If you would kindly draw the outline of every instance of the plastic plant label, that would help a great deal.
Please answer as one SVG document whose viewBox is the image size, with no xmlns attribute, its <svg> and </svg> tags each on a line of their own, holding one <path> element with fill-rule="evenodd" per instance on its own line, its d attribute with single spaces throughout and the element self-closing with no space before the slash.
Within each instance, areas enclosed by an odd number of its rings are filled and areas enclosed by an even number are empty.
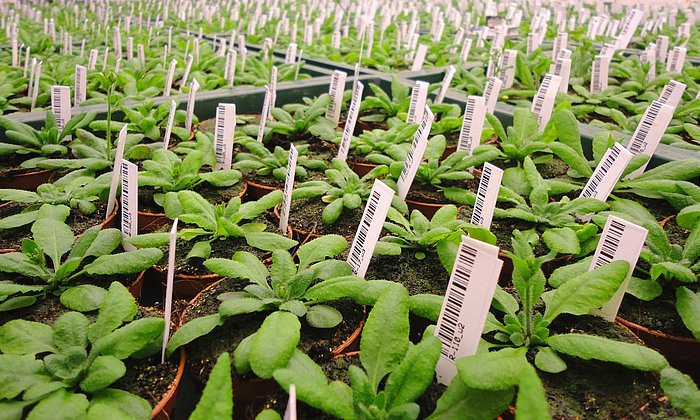
<svg viewBox="0 0 700 420">
<path fill-rule="evenodd" d="M 289 396 L 288 401 L 283 420 L 297 420 L 297 409 L 296 404 L 297 402 L 295 385 L 290 383 L 289 390 Z"/>
<path fill-rule="evenodd" d="M 594 315 L 599 315 L 612 323 L 615 319 L 632 274 L 632 269 L 636 264 L 647 235 L 648 230 L 642 227 L 610 214 L 607 219 L 599 242 L 590 266 L 589 271 L 614 261 L 623 260 L 630 264 L 630 269 L 626 278 L 618 290 L 613 296 L 601 309 L 592 311 Z"/>
<path fill-rule="evenodd" d="M 442 103 L 453 78 L 456 72 L 456 68 L 452 65 L 449 65 L 441 84 L 441 86 L 433 102 L 433 103 L 438 104 Z"/>
<path fill-rule="evenodd" d="M 337 156 L 339 159 L 346 160 L 349 150 L 358 115 L 364 88 L 363 83 L 358 82 L 355 87 L 350 106 L 348 110 L 348 114 L 345 125 L 342 138 L 339 147 Z"/>
<path fill-rule="evenodd" d="M 214 140 L 214 144 L 216 163 L 214 170 L 226 170 L 231 169 L 233 152 L 233 142 L 236 123 L 236 108 L 235 104 L 218 104 L 216 114 L 216 120 Z"/>
<path fill-rule="evenodd" d="M 339 70 L 335 70 L 332 77 L 329 89 L 329 94 L 331 99 L 324 117 L 334 122 L 337 126 L 339 122 L 342 105 L 342 101 L 347 73 Z"/>
<path fill-rule="evenodd" d="M 121 165 L 121 188 L 122 192 L 121 199 L 121 227 L 122 237 L 132 237 L 138 234 L 138 166 L 126 160 L 122 160 Z M 123 246 L 126 251 L 133 251 L 137 249 L 134 246 L 125 242 Z"/>
<path fill-rule="evenodd" d="M 279 227 L 282 232 L 287 232 L 289 214 L 291 205 L 292 193 L 294 186 L 295 173 L 297 164 L 298 154 L 296 147 L 291 143 L 288 155 L 288 161 L 286 169 L 285 183 L 283 197 L 280 209 L 280 220 Z"/>
<path fill-rule="evenodd" d="M 463 42 L 460 54 L 460 58 L 462 62 L 466 62 L 468 58 L 472 44 L 473 40 L 469 38 L 465 38 Z"/>
<path fill-rule="evenodd" d="M 499 72 L 495 76 L 503 82 L 503 87 L 507 89 L 513 86 L 515 71 L 517 56 L 517 51 L 513 50 L 504 50 L 503 53 L 499 59 L 498 68 L 499 66 Z"/>
<path fill-rule="evenodd" d="M 615 143 L 613 147 L 607 150 L 597 167 L 581 192 L 580 197 L 584 197 L 595 198 L 601 201 L 605 202 L 631 159 L 634 155 L 619 143 Z"/>
<path fill-rule="evenodd" d="M 292 64 L 296 61 L 296 57 L 297 45 L 296 43 L 290 43 L 288 46 L 285 57 L 285 64 Z"/>
<path fill-rule="evenodd" d="M 12 67 L 19 67 L 19 46 L 18 41 L 16 37 L 13 37 L 12 41 L 11 42 L 11 61 Z"/>
<path fill-rule="evenodd" d="M 74 106 L 78 106 L 86 100 L 87 71 L 86 67 L 80 65 L 76 65 L 75 70 L 74 102 Z"/>
<path fill-rule="evenodd" d="M 23 72 L 23 77 L 27 77 L 28 68 L 29 64 L 29 60 L 31 52 L 31 47 L 27 47 L 25 51 L 24 67 Z"/>
<path fill-rule="evenodd" d="M 118 74 L 120 70 L 120 67 L 122 59 L 121 57 L 116 59 L 114 74 Z"/>
<path fill-rule="evenodd" d="M 175 114 L 176 113 L 177 105 L 175 101 L 171 100 L 168 118 L 166 125 L 166 130 L 164 135 L 163 144 L 163 149 L 168 149 L 173 127 Z"/>
<path fill-rule="evenodd" d="M 428 49 L 428 45 L 424 44 L 421 44 L 417 47 L 411 68 L 411 71 L 417 71 L 422 69 Z"/>
<path fill-rule="evenodd" d="M 564 93 L 568 93 L 570 75 L 571 65 L 571 59 L 558 58 L 555 63 L 551 72 L 555 75 L 560 77 L 561 79 L 559 88 L 559 92 Z"/>
<path fill-rule="evenodd" d="M 105 49 L 102 66 L 102 72 L 106 72 L 108 59 L 109 55 L 109 47 L 106 47 Z"/>
<path fill-rule="evenodd" d="M 656 52 L 657 54 L 656 44 L 652 43 L 647 46 L 640 56 L 640 63 L 648 63 L 650 67 L 646 75 L 645 82 L 650 83 L 656 76 Z"/>
<path fill-rule="evenodd" d="M 568 32 L 558 32 L 553 44 L 552 59 L 556 60 L 561 52 L 563 50 L 567 48 L 568 40 Z"/>
<path fill-rule="evenodd" d="M 435 334 L 442 342 L 441 354 L 436 367 L 437 382 L 447 386 L 457 373 L 455 362 L 458 358 L 476 354 L 479 342 L 503 263 L 498 257 L 498 247 L 463 236 L 456 257 L 437 324 Z"/>
<path fill-rule="evenodd" d="M 33 79 L 32 91 L 31 104 L 31 108 L 32 112 L 36 106 L 37 101 L 40 82 L 41 74 L 42 61 L 39 61 L 36 66 Z"/>
<path fill-rule="evenodd" d="M 70 86 L 59 86 L 55 85 L 51 87 L 51 107 L 59 134 L 61 133 L 66 124 L 71 118 Z M 63 141 L 69 141 L 71 137 L 66 137 Z"/>
<path fill-rule="evenodd" d="M 96 49 L 91 49 L 89 54 L 88 61 L 88 67 L 87 65 L 88 70 L 92 70 L 95 69 L 97 61 L 98 55 L 98 50 Z"/>
<path fill-rule="evenodd" d="M 123 159 L 127 130 L 127 125 L 124 125 L 118 135 L 117 146 L 115 152 L 115 159 L 113 169 L 107 206 L 105 218 L 109 217 L 114 210 L 116 197 L 117 185 L 119 180 L 121 165 Z"/>
<path fill-rule="evenodd" d="M 421 162 L 428 143 L 428 137 L 434 119 L 434 115 L 430 108 L 426 107 L 422 120 L 415 134 L 411 147 L 408 152 L 402 171 L 397 182 L 397 186 L 398 194 L 401 199 L 405 199 L 414 179 L 416 173 Z"/>
<path fill-rule="evenodd" d="M 358 276 L 364 278 L 381 231 L 394 195 L 394 191 L 380 180 L 375 180 L 362 216 L 361 221 L 349 251 L 347 262 L 351 265 L 353 273 Z"/>
<path fill-rule="evenodd" d="M 590 86 L 590 93 L 598 93 L 608 88 L 608 75 L 610 60 L 610 56 L 601 55 L 597 55 L 594 59 L 592 67 L 592 72 Z"/>
<path fill-rule="evenodd" d="M 502 80 L 495 77 L 490 77 L 485 87 L 483 96 L 485 100 L 486 106 L 486 112 L 493 114 L 494 112 L 501 88 L 503 84 Z"/>
<path fill-rule="evenodd" d="M 486 113 L 485 98 L 478 96 L 468 96 L 463 119 L 460 131 L 457 147 L 457 151 L 466 150 L 470 156 L 473 150 L 479 145 Z"/>
<path fill-rule="evenodd" d="M 266 90 L 261 113 L 260 118 L 259 128 L 257 138 L 257 142 L 263 142 L 264 131 L 267 119 L 270 114 L 271 106 L 270 108 L 271 94 L 270 87 L 266 85 L 265 88 Z"/>
<path fill-rule="evenodd" d="M 187 82 L 193 61 L 193 56 L 188 54 L 184 73 L 180 83 L 180 91 L 181 93 L 183 87 L 187 84 Z"/>
<path fill-rule="evenodd" d="M 675 109 L 678 105 L 687 87 L 684 83 L 679 82 L 675 80 L 671 80 L 668 84 L 665 85 L 658 99 L 659 102 L 672 106 Z"/>
<path fill-rule="evenodd" d="M 296 81 L 298 78 L 301 67 L 303 52 L 305 50 L 301 49 L 298 56 L 297 65 L 295 71 L 294 80 Z"/>
<path fill-rule="evenodd" d="M 659 101 L 653 101 L 646 110 L 632 137 L 627 145 L 627 149 L 633 154 L 644 154 L 651 157 L 660 141 L 673 116 L 675 108 L 671 105 L 665 104 Z M 628 175 L 625 179 L 631 179 L 643 173 L 647 165 L 646 163 Z"/>
<path fill-rule="evenodd" d="M 175 218 L 171 229 L 169 235 L 168 262 L 168 268 L 166 280 L 164 315 L 164 329 L 161 358 L 161 363 L 165 363 L 166 357 L 166 351 L 169 340 L 171 319 L 173 291 L 174 287 L 175 263 L 177 236 L 178 218 Z"/>
<path fill-rule="evenodd" d="M 133 58 L 133 37 L 128 37 L 127 40 L 127 49 L 126 47 L 127 53 L 127 60 L 131 61 Z"/>
<path fill-rule="evenodd" d="M 555 99 L 561 83 L 561 77 L 547 73 L 545 76 L 531 105 L 531 110 L 535 115 L 536 113 L 539 124 L 539 128 L 542 129 L 546 126 L 551 116 Z"/>
<path fill-rule="evenodd" d="M 417 81 L 414 87 L 413 87 L 407 116 L 406 121 L 407 124 L 412 124 L 417 122 L 418 118 L 423 116 L 426 106 L 429 83 L 421 81 Z"/>
<path fill-rule="evenodd" d="M 666 62 L 668 52 L 669 44 L 669 37 L 662 35 L 658 37 L 656 44 L 657 46 L 657 60 L 663 63 Z"/>
<path fill-rule="evenodd" d="M 169 69 L 167 74 L 166 81 L 163 94 L 164 97 L 169 97 L 170 95 L 171 90 L 174 76 L 175 69 L 177 64 L 177 60 L 173 59 L 170 63 Z"/>
<path fill-rule="evenodd" d="M 682 72 L 683 67 L 687 51 L 687 49 L 682 47 L 674 47 L 668 58 L 666 69 L 667 72 L 671 72 L 678 73 Z"/>
<path fill-rule="evenodd" d="M 191 82 L 188 95 L 188 99 L 186 115 L 185 124 L 185 128 L 189 133 L 192 128 L 193 115 L 196 99 L 196 95 L 198 90 L 200 86 L 196 78 Z"/>
<path fill-rule="evenodd" d="M 275 108 L 276 104 L 276 91 L 277 87 L 278 69 L 275 65 L 271 68 L 270 81 L 270 91 L 271 95 L 270 100 L 270 109 Z"/>
<path fill-rule="evenodd" d="M 226 61 L 225 74 L 225 78 L 228 82 L 228 86 L 233 86 L 235 78 L 235 72 L 237 57 L 237 52 L 234 50 L 229 50 Z"/>
<path fill-rule="evenodd" d="M 483 167 L 481 178 L 477 192 L 475 204 L 471 218 L 471 223 L 475 225 L 488 229 L 490 228 L 503 174 L 503 170 L 489 163 L 485 163 Z"/>
<path fill-rule="evenodd" d="M 627 15 L 620 32 L 616 39 L 616 49 L 626 49 L 635 32 L 641 21 L 644 15 L 644 12 L 638 9 L 634 9 Z"/>
<path fill-rule="evenodd" d="M 138 59 L 142 66 L 146 65 L 145 64 L 145 52 L 144 47 L 142 44 L 138 44 L 137 47 L 137 55 Z"/>
</svg>

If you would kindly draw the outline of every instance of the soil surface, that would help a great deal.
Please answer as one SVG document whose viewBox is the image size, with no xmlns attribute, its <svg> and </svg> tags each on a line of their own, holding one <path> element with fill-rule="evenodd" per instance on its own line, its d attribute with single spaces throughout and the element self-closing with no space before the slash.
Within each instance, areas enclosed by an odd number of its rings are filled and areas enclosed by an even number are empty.
<svg viewBox="0 0 700 420">
<path fill-rule="evenodd" d="M 406 199 L 424 203 L 439 204 L 455 204 L 444 196 L 443 192 L 439 189 L 431 184 L 425 184 L 414 180 L 408 193 Z M 476 192 L 479 186 L 479 179 L 474 178 L 462 181 L 445 182 L 445 186 L 465 189 L 469 191 Z"/>
<path fill-rule="evenodd" d="M 440 295 L 444 295 L 449 281 L 450 275 L 442 265 L 436 252 L 427 252 L 424 260 L 418 260 L 415 256 L 415 251 L 406 249 L 399 256 L 390 256 L 374 255 L 371 260 L 365 277 L 369 280 L 381 279 L 394 281 L 403 284 L 408 290 L 410 295 L 427 293 Z"/>
<path fill-rule="evenodd" d="M 322 213 L 327 204 L 322 202 L 320 197 L 316 198 L 292 200 L 289 215 L 289 224 L 294 229 L 302 230 L 308 233 L 314 233 L 318 235 L 337 234 L 347 237 L 353 236 L 357 230 L 363 214 L 365 203 L 357 209 L 350 209 L 344 208 L 340 217 L 334 224 L 328 225 L 323 222 Z"/>
<path fill-rule="evenodd" d="M 244 183 L 242 180 L 230 187 L 218 188 L 206 182 L 201 183 L 192 190 L 199 194 L 204 198 L 211 203 L 227 203 L 231 198 L 239 196 L 244 188 Z M 138 197 L 139 211 L 153 213 L 163 213 L 164 211 L 162 207 L 155 203 L 153 199 L 153 195 L 162 192 L 150 187 L 140 187 L 138 191 Z"/>
<path fill-rule="evenodd" d="M 693 338 L 692 334 L 683 323 L 676 309 L 675 289 L 669 287 L 664 289 L 663 294 L 651 301 L 643 301 L 638 299 L 630 294 L 626 294 L 621 304 L 618 315 L 623 318 L 634 323 L 669 335 L 688 338 Z M 685 286 L 692 290 L 697 291 L 699 287 L 697 283 Z"/>
</svg>

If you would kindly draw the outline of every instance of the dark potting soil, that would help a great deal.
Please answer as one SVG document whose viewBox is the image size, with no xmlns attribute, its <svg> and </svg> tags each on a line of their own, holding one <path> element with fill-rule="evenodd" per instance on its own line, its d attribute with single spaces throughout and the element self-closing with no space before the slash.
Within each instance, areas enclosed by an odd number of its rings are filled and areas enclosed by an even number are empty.
<svg viewBox="0 0 700 420">
<path fill-rule="evenodd" d="M 20 164 L 34 156 L 12 153 L 0 157 L 0 179 L 14 177 L 20 175 L 43 170 L 38 168 L 29 169 L 20 167 Z"/>
<path fill-rule="evenodd" d="M 294 229 L 302 230 L 308 233 L 312 233 L 320 235 L 333 234 L 338 234 L 347 237 L 353 236 L 357 230 L 364 210 L 364 205 L 352 210 L 344 208 L 340 217 L 334 224 L 328 225 L 323 222 L 322 213 L 327 204 L 321 201 L 320 197 L 316 198 L 292 200 L 289 215 L 289 224 Z"/>
<path fill-rule="evenodd" d="M 512 234 L 515 229 L 522 231 L 528 230 L 534 227 L 533 223 L 518 219 L 499 219 L 493 218 L 490 230 L 496 237 L 496 245 L 503 251 L 513 251 L 512 244 Z M 466 206 L 460 208 L 459 219 L 470 221 L 473 208 Z M 544 241 L 540 239 L 534 250 L 535 255 L 539 256 L 547 254 L 549 250 L 544 243 Z"/>
<path fill-rule="evenodd" d="M 652 301 L 642 301 L 629 294 L 626 294 L 621 304 L 618 315 L 623 318 L 636 324 L 654 330 L 673 336 L 689 338 L 693 338 L 692 334 L 683 323 L 676 309 L 676 304 L 675 289 L 670 287 L 665 287 L 662 294 Z M 685 286 L 696 292 L 700 287 L 696 284 L 685 284 Z"/>
<path fill-rule="evenodd" d="M 568 367 L 564 372 L 553 374 L 537 371 L 543 383 L 553 418 L 560 419 L 594 418 L 607 419 L 636 418 L 669 418 L 682 414 L 669 405 L 660 387 L 657 373 L 632 370 L 613 363 L 583 360 L 561 354 Z M 579 333 L 596 335 L 628 343 L 641 343 L 630 331 L 596 316 L 582 316 L 560 315 L 550 327 L 552 334 L 561 333 Z"/>
<path fill-rule="evenodd" d="M 227 203 L 231 198 L 239 196 L 245 185 L 243 181 L 242 180 L 230 187 L 219 188 L 215 187 L 208 183 L 203 182 L 193 189 L 210 203 Z M 153 199 L 154 194 L 161 192 L 149 187 L 139 187 L 138 196 L 139 211 L 158 214 L 164 212 L 163 208 L 157 204 Z"/>
<path fill-rule="evenodd" d="M 188 361 L 187 365 L 194 382 L 201 386 L 205 384 L 218 356 L 225 351 L 232 353 L 241 341 L 258 330 L 268 313 L 255 313 L 242 315 L 228 318 L 223 326 L 217 327 L 205 337 L 195 340 L 187 346 Z M 303 318 L 301 321 L 301 341 L 297 347 L 318 363 L 332 360 L 332 350 L 342 344 L 360 325 L 364 317 L 364 309 L 347 298 L 327 304 L 336 308 L 343 314 L 343 320 L 340 325 L 332 329 L 318 329 L 308 326 Z M 183 313 L 182 322 L 187 322 L 195 318 L 217 313 L 220 301 L 215 298 L 222 293 L 242 290 L 246 283 L 228 279 L 224 280 L 202 293 Z M 232 374 L 235 382 L 241 382 L 254 378 L 254 374 L 239 375 L 232 364 Z"/>
<path fill-rule="evenodd" d="M 431 184 L 425 184 L 420 182 L 414 181 L 405 199 L 424 203 L 439 204 L 455 204 L 445 197 L 442 191 Z M 475 178 L 462 181 L 457 181 L 445 182 L 443 185 L 447 187 L 453 187 L 465 189 L 474 192 L 478 191 L 479 181 L 480 180 Z"/>
<path fill-rule="evenodd" d="M 444 295 L 451 274 L 446 271 L 442 265 L 436 252 L 427 252 L 423 260 L 418 260 L 415 256 L 415 251 L 405 249 L 399 256 L 392 256 L 374 255 L 371 260 L 365 277 L 369 280 L 390 280 L 403 284 L 408 290 L 410 295 L 427 293 L 440 295 Z"/>
</svg>

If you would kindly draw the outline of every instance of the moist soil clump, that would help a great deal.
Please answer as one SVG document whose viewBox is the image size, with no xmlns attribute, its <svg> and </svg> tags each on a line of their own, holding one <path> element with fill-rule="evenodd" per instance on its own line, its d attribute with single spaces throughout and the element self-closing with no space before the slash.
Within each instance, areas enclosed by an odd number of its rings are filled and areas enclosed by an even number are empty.
<svg viewBox="0 0 700 420">
<path fill-rule="evenodd" d="M 405 286 L 408 290 L 410 295 L 429 293 L 439 295 L 444 295 L 451 274 L 446 271 L 442 265 L 436 252 L 426 252 L 424 260 L 418 260 L 415 256 L 415 250 L 404 249 L 401 255 L 395 256 L 374 255 L 371 260 L 365 278 L 373 280 L 379 279 L 395 281 Z"/>
<path fill-rule="evenodd" d="M 364 204 L 356 209 L 350 209 L 344 208 L 341 215 L 334 224 L 328 225 L 323 222 L 322 214 L 327 204 L 323 202 L 320 198 L 312 198 L 308 199 L 302 199 L 292 200 L 289 215 L 289 225 L 296 229 L 319 235 L 334 234 L 338 234 L 346 237 L 353 236 L 357 229 L 361 220 L 364 209 Z"/>
<path fill-rule="evenodd" d="M 426 184 L 419 182 L 414 182 L 411 187 L 407 195 L 407 200 L 433 204 L 456 204 L 447 198 L 446 198 L 442 191 L 431 184 Z M 479 179 L 475 178 L 462 181 L 449 181 L 445 182 L 444 186 L 449 187 L 461 188 L 475 193 L 478 189 L 479 183 Z"/>
</svg>

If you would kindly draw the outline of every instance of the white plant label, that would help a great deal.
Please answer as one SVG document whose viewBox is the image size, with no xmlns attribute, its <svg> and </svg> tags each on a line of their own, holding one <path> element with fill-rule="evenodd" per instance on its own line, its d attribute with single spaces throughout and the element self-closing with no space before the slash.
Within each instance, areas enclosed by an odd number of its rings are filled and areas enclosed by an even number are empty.
<svg viewBox="0 0 700 420">
<path fill-rule="evenodd" d="M 265 86 L 266 91 L 265 94 L 262 110 L 260 117 L 259 130 L 258 129 L 257 141 L 262 142 L 263 140 L 264 132 L 267 118 L 270 114 L 271 107 L 270 106 L 271 96 L 271 92 L 269 86 Z"/>
<path fill-rule="evenodd" d="M 590 266 L 589 271 L 614 261 L 623 260 L 630 264 L 630 269 L 625 279 L 618 290 L 613 296 L 601 309 L 592 311 L 593 314 L 599 315 L 611 322 L 615 320 L 632 274 L 632 269 L 636 264 L 648 232 L 645 228 L 610 214 L 607 219 L 597 248 Z"/>
<path fill-rule="evenodd" d="M 295 385 L 290 383 L 289 390 L 289 395 L 288 402 L 283 420 L 297 420 L 297 402 Z"/>
<path fill-rule="evenodd" d="M 547 73 L 545 76 L 531 105 L 531 111 L 537 115 L 540 130 L 544 128 L 548 122 L 551 116 L 555 99 L 561 83 L 561 77 Z"/>
<path fill-rule="evenodd" d="M 229 50 L 227 57 L 225 73 L 225 78 L 227 81 L 229 86 L 233 86 L 235 79 L 235 72 L 237 57 L 237 52 L 234 50 Z"/>
<path fill-rule="evenodd" d="M 466 356 L 473 356 L 476 352 L 503 263 L 498 257 L 498 247 L 468 237 L 463 235 L 456 257 L 437 324 L 435 334 L 442 342 L 441 354 L 436 367 L 437 382 L 447 386 L 457 374 L 455 363 L 457 359 Z"/>
<path fill-rule="evenodd" d="M 126 160 L 122 160 L 121 167 L 121 187 L 122 191 L 121 200 L 121 227 L 122 237 L 132 237 L 138 235 L 138 166 Z M 126 251 L 134 251 L 137 249 L 129 243 L 124 243 L 123 246 Z"/>
<path fill-rule="evenodd" d="M 463 42 L 462 47 L 460 54 L 460 58 L 462 62 L 466 62 L 468 58 L 472 44 L 473 40 L 469 38 L 465 38 Z"/>
<path fill-rule="evenodd" d="M 659 101 L 653 101 L 646 110 L 632 137 L 627 145 L 627 149 L 633 154 L 644 154 L 651 157 L 660 141 L 673 116 L 675 108 L 669 104 L 664 104 Z M 648 164 L 645 164 L 628 175 L 626 179 L 633 178 L 642 174 Z"/>
<path fill-rule="evenodd" d="M 422 120 L 415 134 L 411 147 L 408 152 L 402 171 L 397 182 L 397 187 L 398 193 L 401 199 L 405 199 L 414 179 L 416 173 L 421 162 L 428 143 L 428 137 L 434 119 L 434 115 L 430 108 L 426 107 Z"/>
<path fill-rule="evenodd" d="M 171 229 L 169 235 L 168 262 L 168 268 L 166 280 L 165 302 L 164 313 L 164 331 L 161 358 L 161 363 L 165 363 L 166 357 L 166 351 L 169 340 L 171 319 L 172 303 L 173 289 L 175 270 L 176 244 L 177 238 L 177 228 L 179 219 L 175 218 Z"/>
<path fill-rule="evenodd" d="M 641 21 L 644 15 L 643 11 L 638 9 L 634 9 L 627 17 L 622 28 L 622 29 L 616 39 L 616 45 L 617 49 L 626 49 L 635 32 Z"/>
<path fill-rule="evenodd" d="M 59 86 L 55 85 L 51 87 L 51 107 L 55 120 L 59 135 L 65 126 L 71 118 L 70 86 Z M 69 141 L 71 137 L 67 136 L 63 141 Z"/>
<path fill-rule="evenodd" d="M 433 102 L 437 104 L 442 103 L 449 87 L 456 72 L 456 68 L 452 65 L 449 65 L 442 82 L 439 90 Z"/>
<path fill-rule="evenodd" d="M 144 47 L 142 44 L 138 44 L 137 47 L 137 53 L 138 59 L 142 66 L 146 65 L 145 64 L 145 52 Z"/>
<path fill-rule="evenodd" d="M 375 180 L 360 222 L 358 229 L 351 245 L 347 261 L 352 267 L 353 274 L 364 278 L 377 242 L 381 233 L 386 217 L 394 195 L 394 191 L 380 180 Z"/>
<path fill-rule="evenodd" d="M 163 149 L 168 149 L 173 127 L 175 114 L 176 113 L 177 105 L 175 101 L 171 100 L 168 118 L 166 125 L 166 130 L 164 135 L 163 144 Z"/>
<path fill-rule="evenodd" d="M 408 124 L 412 124 L 417 122 L 418 118 L 423 116 L 426 106 L 429 83 L 421 81 L 417 81 L 412 90 L 412 91 L 406 122 Z"/>
<path fill-rule="evenodd" d="M 658 99 L 659 102 L 672 106 L 675 109 L 678 105 L 687 87 L 684 83 L 679 82 L 675 80 L 671 80 L 668 84 L 665 85 Z"/>
<path fill-rule="evenodd" d="M 665 64 L 667 56 L 669 45 L 669 40 L 668 36 L 662 36 L 664 35 L 658 37 L 656 44 L 657 46 L 657 60 Z"/>
<path fill-rule="evenodd" d="M 29 60 L 31 52 L 31 47 L 27 47 L 25 51 L 24 67 L 23 72 L 23 77 L 27 78 L 27 73 L 29 64 Z"/>
<path fill-rule="evenodd" d="M 483 96 L 485 100 L 486 104 L 486 112 L 493 114 L 495 110 L 496 104 L 499 96 L 503 81 L 495 77 L 490 77 L 485 87 Z"/>
<path fill-rule="evenodd" d="M 568 32 L 558 32 L 557 36 L 554 41 L 552 53 L 552 59 L 556 60 L 558 58 L 561 51 L 567 48 L 568 40 Z"/>
<path fill-rule="evenodd" d="M 486 102 L 483 96 L 468 96 L 457 146 L 457 150 L 466 150 L 470 156 L 473 150 L 479 145 L 486 113 Z"/>
<path fill-rule="evenodd" d="M 496 76 L 503 82 L 503 87 L 507 89 L 513 86 L 515 71 L 517 56 L 517 51 L 513 50 L 504 50 L 499 60 L 498 67 L 499 65 L 499 71 Z"/>
<path fill-rule="evenodd" d="M 19 67 L 19 46 L 17 38 L 13 38 L 11 42 L 11 59 L 12 67 Z"/>
<path fill-rule="evenodd" d="M 609 56 L 601 55 L 597 55 L 594 59 L 592 67 L 592 73 L 590 85 L 590 93 L 598 93 L 608 88 L 608 78 L 609 66 L 611 58 Z"/>
<path fill-rule="evenodd" d="M 185 124 L 185 129 L 189 132 L 191 131 L 196 97 L 197 92 L 200 86 L 196 78 L 190 83 L 190 89 L 188 95 L 188 99 L 186 115 Z"/>
<path fill-rule="evenodd" d="M 193 61 L 193 56 L 188 54 L 187 58 L 185 70 L 182 78 L 180 84 L 180 91 L 182 91 L 182 89 L 187 83 L 187 82 Z"/>
<path fill-rule="evenodd" d="M 133 37 L 128 37 L 127 40 L 127 60 L 131 61 L 132 59 L 133 61 Z"/>
<path fill-rule="evenodd" d="M 236 108 L 235 104 L 222 104 L 217 105 L 216 118 L 216 122 L 214 140 L 214 144 L 216 160 L 216 164 L 213 170 L 226 170 L 231 169 L 233 152 L 233 142 L 236 123 Z"/>
<path fill-rule="evenodd" d="M 503 170 L 489 163 L 485 163 L 483 167 L 482 173 L 476 197 L 476 201 L 471 218 L 472 225 L 480 226 L 489 230 L 490 228 L 503 174 Z"/>
<path fill-rule="evenodd" d="M 32 112 L 36 106 L 41 77 L 41 73 L 42 61 L 39 61 L 36 66 L 33 79 L 32 91 L 31 104 L 31 108 Z"/>
<path fill-rule="evenodd" d="M 292 64 L 296 61 L 296 57 L 297 45 L 296 43 L 290 43 L 287 49 L 285 57 L 285 64 Z"/>
<path fill-rule="evenodd" d="M 669 55 L 666 67 L 666 72 L 674 72 L 678 73 L 682 72 L 683 67 L 687 51 L 687 49 L 682 47 L 674 47 L 670 55 Z"/>
<path fill-rule="evenodd" d="M 428 49 L 428 45 L 424 44 L 421 44 L 417 47 L 411 68 L 411 71 L 417 71 L 422 69 Z"/>
<path fill-rule="evenodd" d="M 298 156 L 298 152 L 295 146 L 291 143 L 288 155 L 288 161 L 286 169 L 285 183 L 283 197 L 280 209 L 280 218 L 279 227 L 282 232 L 287 232 L 289 214 L 290 210 L 293 189 Z"/>
<path fill-rule="evenodd" d="M 329 90 L 329 95 L 331 96 L 331 100 L 328 106 L 325 117 L 335 123 L 337 127 L 340 119 L 344 89 L 347 76 L 347 73 L 339 70 L 335 70 L 332 77 Z"/>
<path fill-rule="evenodd" d="M 585 197 L 594 198 L 599 200 L 605 202 L 615 186 L 633 155 L 633 154 L 619 143 L 615 143 L 613 147 L 607 150 L 590 178 L 581 192 L 580 197 Z"/>
<path fill-rule="evenodd" d="M 165 88 L 164 86 L 163 96 L 168 97 L 170 96 L 174 75 L 176 64 L 177 66 L 177 60 L 173 59 L 170 63 L 169 68 L 166 79 Z"/>
<path fill-rule="evenodd" d="M 355 86 L 345 125 L 342 138 L 340 143 L 337 157 L 346 161 L 349 150 L 352 137 L 355 127 L 359 111 L 364 85 L 359 81 Z"/>
<path fill-rule="evenodd" d="M 270 109 L 271 109 L 275 108 L 276 104 L 276 94 L 277 84 L 278 70 L 276 66 L 271 67 L 270 84 L 270 90 L 271 94 L 270 103 Z"/>
<path fill-rule="evenodd" d="M 107 206 L 107 211 L 105 217 L 106 218 L 110 216 L 114 210 L 116 198 L 117 185 L 119 180 L 121 165 L 123 158 L 127 132 L 127 125 L 124 125 L 118 135 L 117 145 L 115 153 L 115 159 L 113 169 Z"/>
<path fill-rule="evenodd" d="M 561 78 L 561 82 L 559 88 L 559 92 L 563 93 L 567 93 L 568 91 L 570 75 L 571 65 L 571 59 L 558 58 L 555 64 L 552 65 L 551 73 Z"/>
<path fill-rule="evenodd" d="M 76 65 L 75 72 L 74 100 L 74 106 L 78 106 L 86 100 L 87 71 L 86 67 L 80 65 Z"/>
</svg>

